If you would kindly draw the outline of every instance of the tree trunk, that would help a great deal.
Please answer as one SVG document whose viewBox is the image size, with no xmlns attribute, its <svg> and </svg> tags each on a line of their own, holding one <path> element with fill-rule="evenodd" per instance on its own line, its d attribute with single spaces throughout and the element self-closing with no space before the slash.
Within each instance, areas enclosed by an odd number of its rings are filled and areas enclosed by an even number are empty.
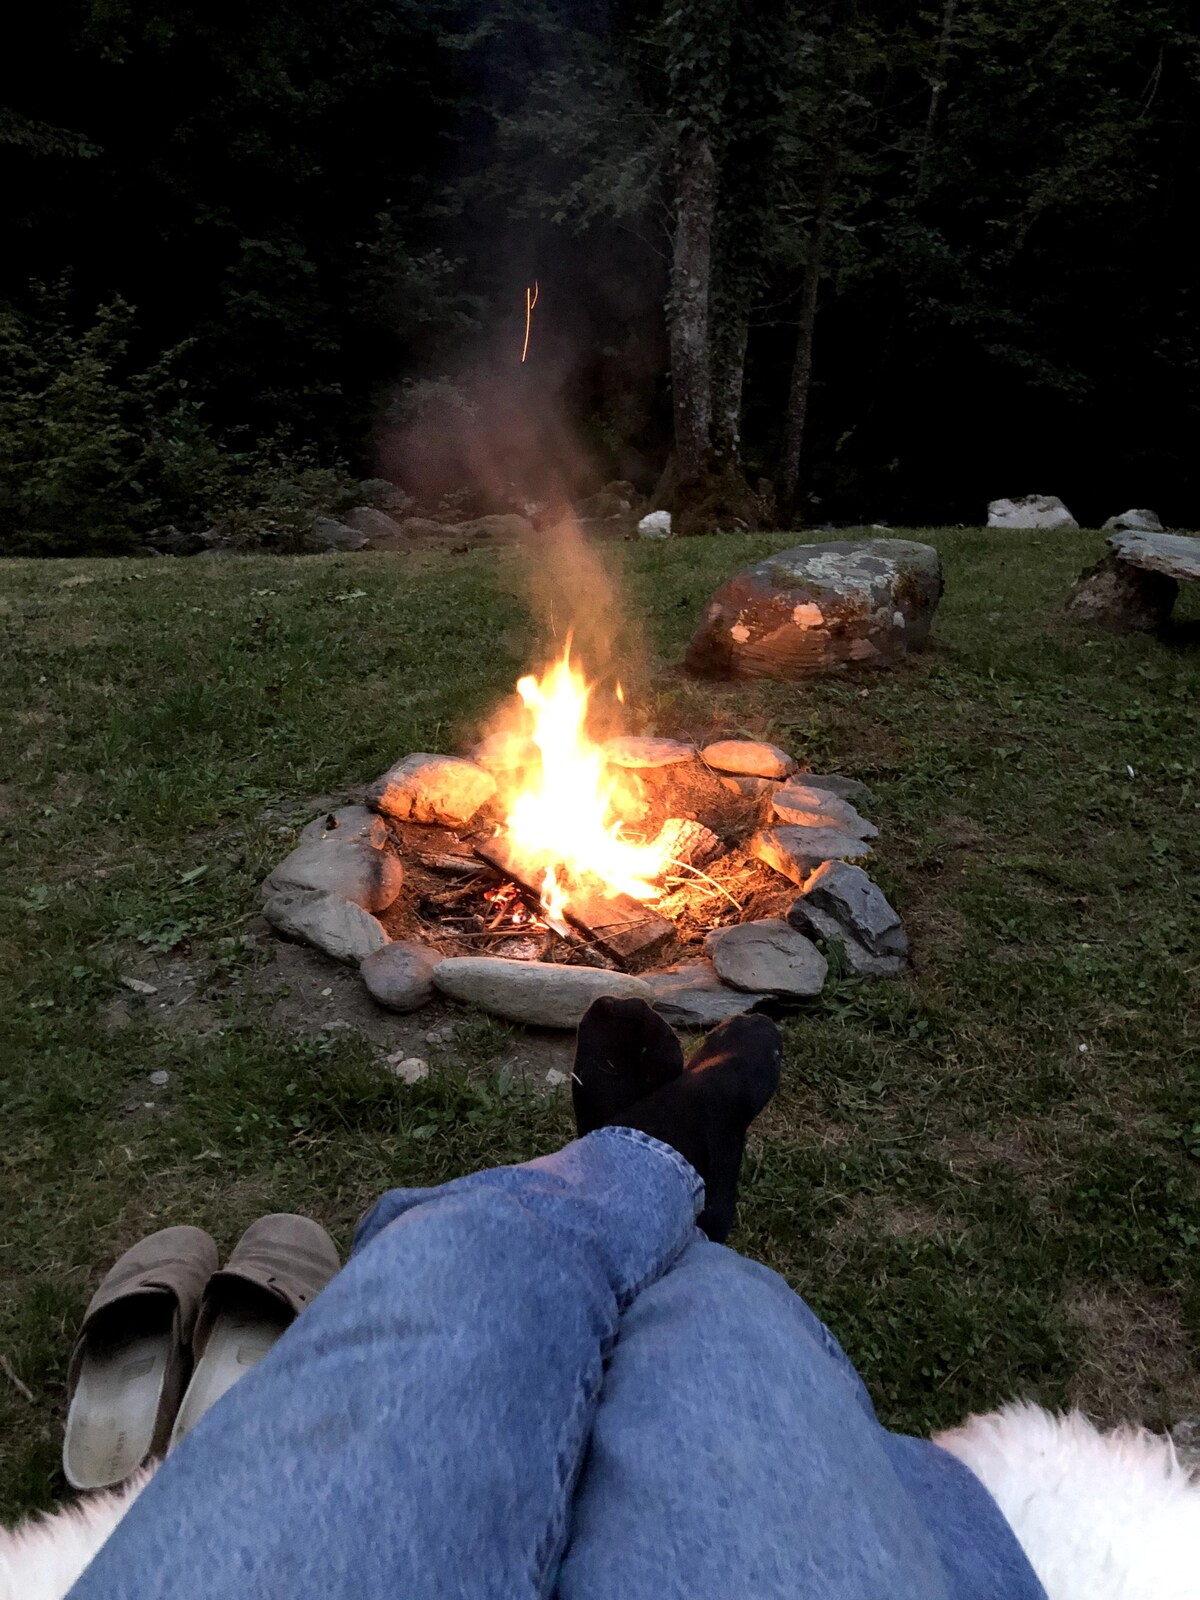
<svg viewBox="0 0 1200 1600">
<path fill-rule="evenodd" d="M 699 470 L 711 443 L 712 403 L 709 340 L 709 302 L 713 228 L 717 183 L 716 167 L 708 136 L 693 129 L 681 134 L 676 162 L 677 210 L 672 259 L 670 348 L 676 451 L 681 479 L 693 477 Z"/>
<path fill-rule="evenodd" d="M 743 309 L 722 317 L 712 336 L 712 442 L 717 454 L 734 466 L 740 463 L 740 426 L 749 325 L 747 314 Z"/>
<path fill-rule="evenodd" d="M 826 208 L 824 203 L 815 220 L 802 286 L 800 319 L 785 421 L 785 433 L 780 475 L 780 506 L 790 522 L 796 515 L 799 476 L 813 366 L 813 349 L 820 280 L 822 275 L 826 229 Z"/>
</svg>

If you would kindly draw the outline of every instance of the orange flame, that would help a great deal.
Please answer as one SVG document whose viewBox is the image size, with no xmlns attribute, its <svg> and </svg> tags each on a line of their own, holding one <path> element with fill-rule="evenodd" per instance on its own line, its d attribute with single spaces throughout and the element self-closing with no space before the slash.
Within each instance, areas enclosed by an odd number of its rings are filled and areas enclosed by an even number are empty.
<svg viewBox="0 0 1200 1600">
<path fill-rule="evenodd" d="M 649 901 L 661 894 L 657 881 L 668 862 L 656 845 L 639 843 L 626 837 L 611 805 L 617 777 L 609 774 L 603 748 L 592 740 L 586 727 L 592 688 L 571 660 L 569 642 L 562 655 L 539 676 L 527 675 L 516 684 L 525 715 L 525 727 L 513 737 L 536 746 L 537 756 L 522 767 L 507 796 L 506 831 L 517 849 L 541 871 L 542 904 L 549 915 L 560 919 L 582 879 L 597 880 L 604 892 Z"/>
<path fill-rule="evenodd" d="M 525 326 L 524 343 L 520 360 L 522 364 L 526 362 L 530 339 L 532 312 L 537 303 L 539 292 L 539 286 L 536 279 L 531 288 L 527 286 L 525 292 Z"/>
</svg>

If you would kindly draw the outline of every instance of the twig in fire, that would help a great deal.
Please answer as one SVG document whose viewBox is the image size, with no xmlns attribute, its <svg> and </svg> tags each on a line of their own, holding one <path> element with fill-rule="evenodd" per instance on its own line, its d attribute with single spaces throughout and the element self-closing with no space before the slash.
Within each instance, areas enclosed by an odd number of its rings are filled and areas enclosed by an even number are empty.
<svg viewBox="0 0 1200 1600">
<path fill-rule="evenodd" d="M 740 915 L 743 907 L 730 892 L 707 874 L 685 861 L 668 858 L 668 864 L 692 873 L 709 885 L 717 894 L 725 897 Z M 679 883 L 687 885 L 690 880 L 674 878 L 668 878 L 666 883 Z"/>
</svg>

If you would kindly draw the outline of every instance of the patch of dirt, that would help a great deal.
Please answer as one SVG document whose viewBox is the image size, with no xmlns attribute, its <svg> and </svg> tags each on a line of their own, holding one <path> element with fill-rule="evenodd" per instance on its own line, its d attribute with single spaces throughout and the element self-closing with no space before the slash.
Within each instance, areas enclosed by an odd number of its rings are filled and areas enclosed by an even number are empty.
<svg viewBox="0 0 1200 1600">
<path fill-rule="evenodd" d="M 1083 1349 L 1079 1370 L 1070 1397 L 1072 1403 L 1103 1424 L 1132 1421 L 1154 1428 L 1170 1427 L 1182 1415 L 1200 1411 L 1200 1371 L 1175 1298 L 1165 1293 L 1153 1294 L 1115 1284 L 1082 1283 L 1069 1289 L 1062 1302 L 1063 1313 L 1081 1338 Z M 1166 1396 L 1171 1396 L 1169 1413 Z"/>
</svg>

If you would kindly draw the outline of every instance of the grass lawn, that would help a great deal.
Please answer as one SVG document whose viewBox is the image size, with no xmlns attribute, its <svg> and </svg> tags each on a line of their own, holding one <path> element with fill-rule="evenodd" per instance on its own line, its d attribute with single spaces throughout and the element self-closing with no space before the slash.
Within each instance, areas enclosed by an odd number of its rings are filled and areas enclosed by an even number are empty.
<svg viewBox="0 0 1200 1600">
<path fill-rule="evenodd" d="M 1067 582 L 1103 549 L 1099 535 L 934 531 L 948 579 L 931 650 L 898 670 L 795 685 L 705 686 L 673 670 L 707 591 L 745 560 L 796 541 L 780 534 L 612 547 L 643 656 L 624 662 L 640 731 L 696 735 L 744 729 L 786 745 L 814 769 L 841 769 L 870 781 L 881 835 L 874 872 L 908 923 L 916 962 L 909 979 L 871 986 L 843 979 L 786 1025 L 785 1086 L 750 1149 L 738 1246 L 782 1271 L 847 1345 L 889 1425 L 919 1432 L 1018 1393 L 1162 1426 L 1200 1407 L 1200 1027 L 1200 654 L 1193 626 L 1173 641 L 1088 634 L 1061 612 Z M 428 1081 L 406 1088 L 381 1069 L 379 1047 L 357 1032 L 296 1032 L 273 1021 L 253 889 L 322 796 L 360 785 L 409 749 L 458 750 L 499 695 L 539 657 L 517 553 L 433 554 L 0 564 L 0 1356 L 0 1516 L 55 1498 L 67 1349 L 92 1288 L 118 1253 L 147 1231 L 181 1221 L 207 1226 L 225 1251 L 262 1211 L 297 1208 L 323 1219 L 344 1246 L 360 1209 L 389 1182 L 424 1182 L 549 1150 L 569 1135 L 569 1102 L 496 1073 L 512 1030 L 471 1017 Z M 207 1024 L 119 986 L 151 956 L 193 972 Z M 1200 600 L 1184 594 L 1181 618 L 1200 619 Z"/>
</svg>

